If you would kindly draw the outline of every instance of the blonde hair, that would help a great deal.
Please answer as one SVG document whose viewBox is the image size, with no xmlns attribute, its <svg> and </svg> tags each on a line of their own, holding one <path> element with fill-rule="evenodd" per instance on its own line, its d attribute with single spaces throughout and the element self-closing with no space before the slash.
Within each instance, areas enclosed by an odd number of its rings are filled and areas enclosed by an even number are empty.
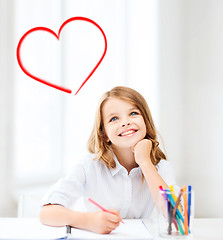
<svg viewBox="0 0 223 240">
<path fill-rule="evenodd" d="M 102 96 L 99 102 L 93 129 L 87 144 L 89 152 L 96 154 L 95 159 L 99 159 L 106 164 L 107 167 L 112 168 L 116 168 L 115 162 L 113 158 L 113 153 L 111 143 L 106 141 L 106 135 L 102 115 L 102 110 L 105 103 L 111 98 L 117 98 L 128 102 L 132 104 L 139 109 L 140 112 L 143 117 L 146 127 L 146 134 L 145 138 L 151 140 L 152 142 L 151 156 L 151 160 L 154 165 L 157 165 L 161 159 L 166 159 L 165 155 L 159 147 L 159 143 L 157 140 L 157 135 L 154 123 L 151 114 L 150 110 L 147 103 L 141 94 L 131 88 L 119 86 L 120 87 L 115 87 L 109 91 L 105 92 Z"/>
</svg>

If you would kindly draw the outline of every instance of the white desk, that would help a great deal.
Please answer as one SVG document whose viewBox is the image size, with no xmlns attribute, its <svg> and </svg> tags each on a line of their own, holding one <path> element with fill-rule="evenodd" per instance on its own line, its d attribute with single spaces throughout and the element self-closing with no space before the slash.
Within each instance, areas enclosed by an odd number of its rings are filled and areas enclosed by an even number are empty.
<svg viewBox="0 0 223 240">
<path fill-rule="evenodd" d="M 223 218 L 195 218 L 194 220 L 193 229 L 194 233 L 192 238 L 190 239 L 197 240 L 223 240 Z M 163 240 L 166 238 L 159 237 L 158 232 L 158 226 L 156 220 L 145 220 L 146 225 L 149 230 L 154 237 L 154 240 Z M 168 238 L 171 239 L 175 239 L 173 238 Z M 177 239 L 181 239 L 183 238 L 179 238 Z"/>
<path fill-rule="evenodd" d="M 223 232 L 222 227 L 223 229 L 223 218 L 215 218 L 203 219 L 199 218 L 201 219 L 194 219 L 193 231 L 194 231 L 193 237 L 189 239 L 198 240 L 223 240 Z M 158 227 L 156 219 L 150 219 L 152 220 L 146 219 L 145 221 L 145 219 L 143 220 L 145 224 L 154 238 L 154 240 L 165 240 L 165 238 L 163 238 L 159 237 L 158 232 Z M 23 223 L 22 219 L 16 218 L 9 218 L 11 219 L 7 219 L 7 223 L 11 226 L 19 225 L 19 223 Z M 35 223 L 36 219 L 29 219 L 25 220 L 25 219 L 23 220 L 28 221 L 33 220 Z M 1 224 L 2 221 L 0 221 L 0 232 L 3 227 Z M 188 239 L 183 237 L 178 238 L 178 240 L 181 239 Z M 173 239 L 175 238 L 170 238 Z"/>
</svg>

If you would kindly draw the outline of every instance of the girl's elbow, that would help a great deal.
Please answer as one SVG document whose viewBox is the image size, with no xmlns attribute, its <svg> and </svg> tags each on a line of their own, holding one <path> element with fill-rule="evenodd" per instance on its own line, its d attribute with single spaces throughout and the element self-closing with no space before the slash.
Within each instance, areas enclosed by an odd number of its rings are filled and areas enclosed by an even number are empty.
<svg viewBox="0 0 223 240">
<path fill-rule="evenodd" d="M 47 220 L 49 217 L 49 211 L 47 210 L 49 210 L 47 206 L 48 205 L 44 206 L 40 209 L 39 218 L 41 223 L 45 225 L 49 225 L 47 224 Z"/>
</svg>

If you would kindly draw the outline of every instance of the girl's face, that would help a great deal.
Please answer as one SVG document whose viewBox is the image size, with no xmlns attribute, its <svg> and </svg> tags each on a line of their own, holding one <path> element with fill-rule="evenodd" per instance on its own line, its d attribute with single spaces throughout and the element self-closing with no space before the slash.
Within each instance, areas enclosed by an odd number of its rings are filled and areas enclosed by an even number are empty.
<svg viewBox="0 0 223 240">
<path fill-rule="evenodd" d="M 134 147 L 136 143 L 145 138 L 146 134 L 146 126 L 143 117 L 137 107 L 136 107 L 127 101 L 122 100 L 117 98 L 110 98 L 104 105 L 102 109 L 103 124 L 104 124 L 106 134 L 108 143 L 110 140 L 113 146 L 120 149 L 123 148 L 129 148 Z"/>
</svg>

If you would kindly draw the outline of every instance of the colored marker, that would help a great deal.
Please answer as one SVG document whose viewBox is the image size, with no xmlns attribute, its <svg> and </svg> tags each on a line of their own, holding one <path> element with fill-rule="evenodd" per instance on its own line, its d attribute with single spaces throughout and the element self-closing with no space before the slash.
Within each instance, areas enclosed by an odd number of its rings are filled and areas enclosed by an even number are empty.
<svg viewBox="0 0 223 240">
<path fill-rule="evenodd" d="M 192 188 L 190 184 L 188 187 L 188 227 L 190 227 L 190 222 L 191 208 L 191 190 Z"/>
<path fill-rule="evenodd" d="M 162 186 L 159 186 L 159 189 L 163 192 L 161 193 L 163 196 L 165 201 L 166 201 L 167 214 L 168 220 L 170 217 L 170 215 L 168 210 L 169 208 L 168 202 L 169 204 L 169 202 L 167 194 L 163 189 Z M 173 218 L 173 222 L 175 226 L 176 230 L 178 230 L 177 222 L 175 218 Z"/>
<path fill-rule="evenodd" d="M 185 186 L 183 186 L 183 192 L 184 208 L 184 224 L 185 234 L 188 235 L 188 209 L 187 211 L 188 207 L 187 192 L 187 187 Z"/>
<path fill-rule="evenodd" d="M 181 189 L 176 201 L 173 212 L 173 216 L 175 216 L 176 212 L 180 202 L 183 191 L 182 189 Z"/>
<path fill-rule="evenodd" d="M 168 186 L 170 187 L 170 191 L 175 202 L 177 201 L 177 198 L 175 194 L 174 193 L 173 185 Z"/>
<path fill-rule="evenodd" d="M 174 193 L 174 190 L 173 185 L 170 185 L 170 191 L 173 198 L 175 202 L 177 201 L 177 197 Z M 180 204 L 179 206 L 179 209 L 182 214 L 182 209 Z"/>
<path fill-rule="evenodd" d="M 177 221 L 175 217 L 173 217 L 173 222 L 177 231 L 178 231 L 178 225 Z"/>
<path fill-rule="evenodd" d="M 175 202 L 171 194 L 169 194 L 167 193 L 170 193 L 170 190 L 166 189 L 168 190 L 164 190 L 166 191 L 169 199 L 174 209 L 175 203 Z M 176 212 L 179 217 L 184 224 L 184 219 L 180 212 L 178 208 L 177 208 Z"/>
<path fill-rule="evenodd" d="M 102 211 L 110 213 L 116 215 L 115 213 L 108 210 L 103 207 L 94 201 L 90 198 L 88 198 L 88 202 L 89 201 L 102 210 Z M 123 221 L 120 222 L 125 223 Z"/>
<path fill-rule="evenodd" d="M 184 235 L 184 231 L 182 227 L 181 222 L 177 214 L 176 213 L 176 218 L 178 225 L 179 230 L 182 235 Z"/>
<path fill-rule="evenodd" d="M 168 234 L 171 235 L 172 231 L 172 227 L 171 224 L 172 226 L 173 214 L 173 208 L 171 203 L 169 201 L 169 221 L 168 230 Z"/>
<path fill-rule="evenodd" d="M 173 211 L 173 221 L 175 224 L 176 227 L 176 223 L 174 222 L 177 222 L 178 226 L 177 231 L 179 228 L 180 233 L 183 234 L 184 234 L 184 233 L 181 226 L 180 222 L 179 222 L 176 220 L 178 216 L 177 217 L 176 212 L 178 208 L 181 198 L 182 194 L 182 189 L 181 189 L 176 201 Z"/>
</svg>

